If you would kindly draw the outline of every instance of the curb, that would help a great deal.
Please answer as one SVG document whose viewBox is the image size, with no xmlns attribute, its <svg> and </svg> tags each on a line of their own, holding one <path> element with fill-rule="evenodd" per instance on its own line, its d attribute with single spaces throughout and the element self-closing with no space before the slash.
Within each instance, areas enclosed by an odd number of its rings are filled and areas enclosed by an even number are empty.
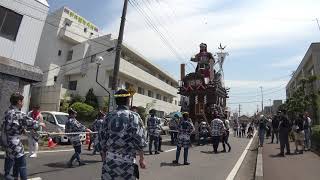
<svg viewBox="0 0 320 180">
<path fill-rule="evenodd" d="M 256 163 L 255 179 L 256 180 L 263 180 L 263 157 L 262 155 L 263 147 L 259 147 L 258 152 Z"/>
</svg>

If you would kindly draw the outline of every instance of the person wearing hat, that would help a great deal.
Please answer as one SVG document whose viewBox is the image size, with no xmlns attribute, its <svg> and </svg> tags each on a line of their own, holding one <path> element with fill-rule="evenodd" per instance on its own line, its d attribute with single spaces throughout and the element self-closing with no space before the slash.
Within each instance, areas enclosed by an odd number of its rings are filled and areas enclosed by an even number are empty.
<svg viewBox="0 0 320 180">
<path fill-rule="evenodd" d="M 65 133 L 74 133 L 85 132 L 87 131 L 92 132 L 91 130 L 87 128 L 78 121 L 76 119 L 77 112 L 71 108 L 68 111 L 69 116 L 67 122 L 66 120 L 65 129 Z M 80 135 L 78 134 L 69 134 L 68 136 L 73 146 L 75 152 L 67 164 L 69 168 L 73 167 L 73 161 L 76 160 L 78 161 L 79 166 L 84 165 L 85 165 L 85 163 L 81 161 L 80 157 L 81 151 L 81 146 Z"/>
<path fill-rule="evenodd" d="M 14 165 L 13 173 L 14 179 L 18 179 L 20 175 L 20 180 L 27 180 L 27 171 L 26 160 L 24 151 L 24 147 L 21 141 L 21 136 L 24 131 L 27 130 L 29 131 L 34 129 L 38 129 L 39 126 L 44 126 L 44 124 L 31 118 L 21 111 L 23 104 L 24 96 L 19 93 L 13 93 L 10 98 L 10 102 L 11 104 L 7 111 L 5 111 L 4 121 L 3 121 L 1 133 L 1 138 L 2 146 L 4 147 L 6 154 L 4 162 L 4 179 L 12 179 L 10 172 Z"/>
<path fill-rule="evenodd" d="M 214 112 L 213 117 L 214 118 L 211 122 L 211 133 L 212 137 L 213 149 L 214 153 L 218 153 L 218 148 L 220 140 L 225 130 L 224 124 L 222 120 L 221 120 L 219 115 L 218 112 Z"/>
<path fill-rule="evenodd" d="M 29 153 L 29 157 L 31 158 L 35 158 L 37 157 L 38 147 L 39 149 L 38 141 L 40 137 L 39 133 L 36 131 L 41 131 L 42 129 L 41 130 L 42 125 L 41 127 L 40 125 L 38 129 L 30 130 L 30 132 L 28 134 Z M 33 118 L 34 120 L 40 122 L 38 123 L 43 123 L 43 118 L 40 112 L 40 107 L 39 105 L 35 105 L 32 110 L 28 114 L 28 116 Z"/>
<path fill-rule="evenodd" d="M 100 110 L 97 116 L 97 119 L 93 122 L 92 127 L 92 131 L 97 132 L 99 132 L 102 127 L 105 117 L 106 116 L 104 112 Z M 96 153 L 96 152 L 100 152 L 101 150 L 101 148 L 99 142 L 99 137 L 95 134 L 93 134 L 93 138 L 92 138 L 94 142 L 94 146 L 93 155 L 97 154 Z"/>
<path fill-rule="evenodd" d="M 159 142 L 161 129 L 160 124 L 160 119 L 155 116 L 156 111 L 155 109 L 151 109 L 149 112 L 150 116 L 147 121 L 147 129 L 149 136 L 149 153 L 152 154 L 152 145 L 154 142 L 155 154 L 159 154 Z"/>
<path fill-rule="evenodd" d="M 143 150 L 146 145 L 145 131 L 143 127 L 142 121 L 139 115 L 135 112 L 130 111 L 128 105 L 129 105 L 130 95 L 127 90 L 123 89 L 119 89 L 114 95 L 117 106 L 116 110 L 108 114 L 99 132 L 99 140 L 101 148 L 101 151 L 103 162 L 101 179 L 104 180 L 123 179 L 132 180 L 139 178 L 139 172 L 138 167 L 135 163 L 136 154 L 138 154 L 140 157 L 139 163 L 141 168 L 145 168 L 144 154 Z"/>
<path fill-rule="evenodd" d="M 187 165 L 191 164 L 188 162 L 188 150 L 191 145 L 191 141 L 190 138 L 191 134 L 195 129 L 193 125 L 191 120 L 189 118 L 189 114 L 187 113 L 183 113 L 183 116 L 178 126 L 178 137 L 176 155 L 176 160 L 173 161 L 173 164 L 178 164 L 181 150 L 182 146 L 184 149 L 184 165 Z"/>
<path fill-rule="evenodd" d="M 198 145 L 204 144 L 202 145 L 206 144 L 208 135 L 209 135 L 209 125 L 207 124 L 208 123 L 202 120 L 199 126 L 199 131 L 198 129 L 199 134 Z"/>
</svg>

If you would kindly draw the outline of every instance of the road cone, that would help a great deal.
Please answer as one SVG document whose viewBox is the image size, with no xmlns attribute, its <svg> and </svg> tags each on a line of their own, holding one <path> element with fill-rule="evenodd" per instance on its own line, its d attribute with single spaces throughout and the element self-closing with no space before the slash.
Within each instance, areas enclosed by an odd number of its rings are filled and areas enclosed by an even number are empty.
<svg viewBox="0 0 320 180">
<path fill-rule="evenodd" d="M 90 133 L 87 132 L 86 135 L 86 145 L 90 144 Z"/>
<path fill-rule="evenodd" d="M 48 147 L 51 148 L 55 147 L 56 145 L 56 143 L 54 143 L 51 137 L 48 137 Z"/>
</svg>

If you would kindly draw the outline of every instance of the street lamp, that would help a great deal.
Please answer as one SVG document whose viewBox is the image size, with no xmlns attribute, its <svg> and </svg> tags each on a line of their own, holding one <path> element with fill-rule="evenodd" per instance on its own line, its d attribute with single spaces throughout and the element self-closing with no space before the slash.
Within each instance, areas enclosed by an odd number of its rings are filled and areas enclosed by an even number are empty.
<svg viewBox="0 0 320 180">
<path fill-rule="evenodd" d="M 97 56 L 95 60 L 96 60 L 97 67 L 96 76 L 96 83 L 105 90 L 108 94 L 108 101 L 110 102 L 111 98 L 111 94 L 110 93 L 103 85 L 98 82 L 98 77 L 100 65 L 102 64 L 103 60 L 104 60 L 102 56 Z M 110 104 L 110 103 L 109 104 L 108 111 L 106 112 L 109 112 Z"/>
</svg>

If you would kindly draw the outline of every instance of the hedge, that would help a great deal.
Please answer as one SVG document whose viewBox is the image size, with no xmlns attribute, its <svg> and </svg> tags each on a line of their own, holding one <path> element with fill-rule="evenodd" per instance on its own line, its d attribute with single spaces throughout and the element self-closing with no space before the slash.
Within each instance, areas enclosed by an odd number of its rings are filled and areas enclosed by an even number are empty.
<svg viewBox="0 0 320 180">
<path fill-rule="evenodd" d="M 96 117 L 97 113 L 93 107 L 85 103 L 80 102 L 76 102 L 72 104 L 71 107 L 73 109 L 76 111 L 77 111 L 77 119 L 81 121 L 94 121 L 94 120 Z"/>
<path fill-rule="evenodd" d="M 313 149 L 314 149 L 320 153 L 320 125 L 315 125 L 317 126 L 312 127 L 312 143 Z"/>
</svg>

